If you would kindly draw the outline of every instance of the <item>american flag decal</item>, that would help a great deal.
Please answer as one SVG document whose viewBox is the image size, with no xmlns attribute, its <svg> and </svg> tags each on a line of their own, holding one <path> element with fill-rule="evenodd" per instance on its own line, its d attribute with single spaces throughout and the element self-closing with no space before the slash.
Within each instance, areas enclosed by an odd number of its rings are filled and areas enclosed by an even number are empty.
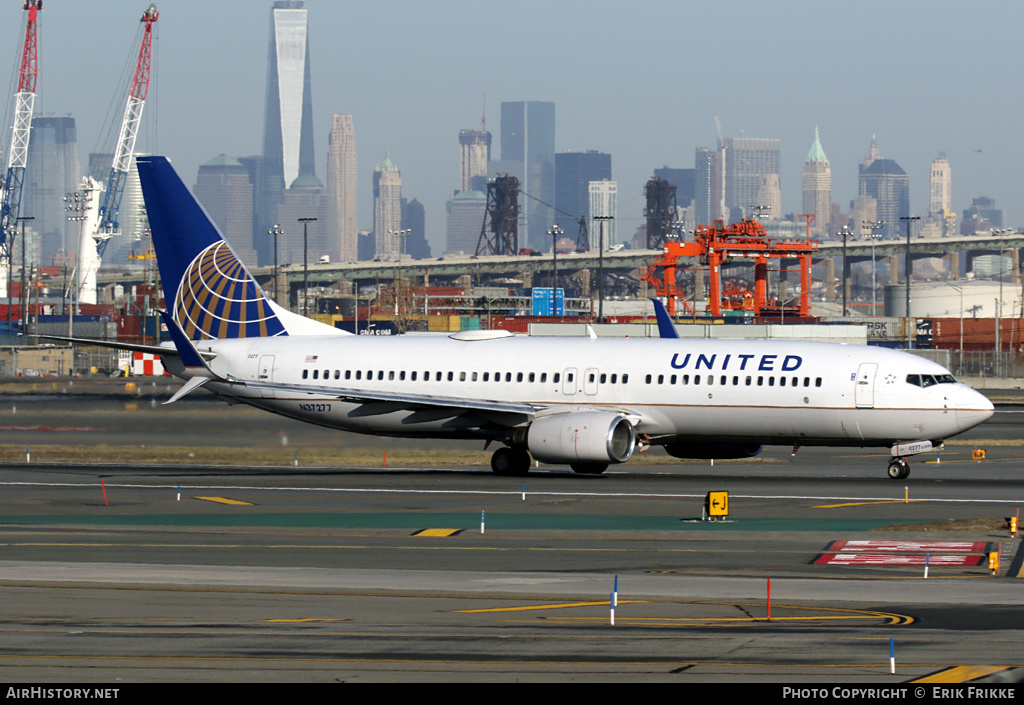
<svg viewBox="0 0 1024 705">
<path fill-rule="evenodd" d="M 305 363 L 309 363 L 317 361 L 318 357 L 317 355 L 307 355 L 305 359 Z"/>
</svg>

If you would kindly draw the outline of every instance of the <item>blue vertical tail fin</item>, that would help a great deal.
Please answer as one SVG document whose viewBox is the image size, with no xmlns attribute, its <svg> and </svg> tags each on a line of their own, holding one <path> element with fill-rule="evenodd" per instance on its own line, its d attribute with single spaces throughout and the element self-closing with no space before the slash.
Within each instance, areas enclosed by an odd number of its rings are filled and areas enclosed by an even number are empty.
<svg viewBox="0 0 1024 705">
<path fill-rule="evenodd" d="M 311 334 L 337 333 L 336 329 L 291 313 L 272 302 L 223 238 L 212 221 L 182 181 L 165 156 L 137 157 L 139 176 L 168 309 L 186 337 L 191 340 L 280 336 L 292 333 Z"/>
</svg>

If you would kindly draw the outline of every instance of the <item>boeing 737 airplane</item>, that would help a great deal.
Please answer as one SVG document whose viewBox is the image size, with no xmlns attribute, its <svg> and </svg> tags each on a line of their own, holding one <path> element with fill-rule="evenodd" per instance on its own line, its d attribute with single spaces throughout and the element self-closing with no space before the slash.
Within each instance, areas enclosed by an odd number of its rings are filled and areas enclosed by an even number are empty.
<svg viewBox="0 0 1024 705">
<path fill-rule="evenodd" d="M 167 370 L 186 381 L 167 404 L 202 386 L 220 396 L 289 417 L 337 429 L 386 436 L 469 439 L 501 444 L 490 460 L 495 474 L 525 475 L 534 459 L 594 475 L 631 458 L 635 450 L 658 444 L 676 458 L 743 458 L 758 455 L 763 445 L 890 447 L 889 477 L 902 479 L 910 473 L 907 459 L 981 423 L 993 415 L 992 403 L 939 365 L 911 354 L 881 348 L 831 343 L 679 338 L 663 307 L 655 303 L 662 338 L 565 338 L 520 337 L 504 331 L 467 331 L 445 336 L 355 336 L 287 311 L 266 296 L 164 157 L 138 157 L 138 169 L 168 308 L 162 315 L 174 343 L 161 346 L 106 345 L 160 354 Z"/>
</svg>

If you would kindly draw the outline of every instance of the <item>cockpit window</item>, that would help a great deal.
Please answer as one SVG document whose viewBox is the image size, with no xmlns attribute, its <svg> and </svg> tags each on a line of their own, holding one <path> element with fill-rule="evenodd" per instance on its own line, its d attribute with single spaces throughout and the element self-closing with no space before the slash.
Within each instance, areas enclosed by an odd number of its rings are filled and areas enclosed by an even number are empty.
<svg viewBox="0 0 1024 705">
<path fill-rule="evenodd" d="M 939 384 L 952 384 L 957 382 L 951 374 L 939 375 L 930 375 L 908 374 L 905 381 L 909 384 L 925 388 Z"/>
</svg>

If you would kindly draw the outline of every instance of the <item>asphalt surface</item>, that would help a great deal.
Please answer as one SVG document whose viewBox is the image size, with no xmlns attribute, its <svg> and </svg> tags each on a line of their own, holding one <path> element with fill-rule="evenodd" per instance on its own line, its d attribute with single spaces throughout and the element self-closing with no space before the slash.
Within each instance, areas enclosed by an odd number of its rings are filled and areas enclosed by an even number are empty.
<svg viewBox="0 0 1024 705">
<path fill-rule="evenodd" d="M 577 477 L 565 468 L 543 466 L 524 480 L 496 477 L 486 468 L 260 467 L 183 465 L 188 449 L 208 445 L 267 448 L 355 447 L 446 447 L 442 445 L 352 436 L 202 399 L 161 407 L 164 389 L 81 388 L 10 395 L 11 410 L 0 406 L 0 432 L 6 444 L 105 444 L 182 446 L 182 455 L 159 465 L 7 462 L 0 469 L 0 674 L 6 682 L 586 682 L 908 683 L 929 677 L 956 681 L 1007 682 L 1024 676 L 1021 547 L 1002 524 L 1024 501 L 1024 445 L 1004 445 L 1022 437 L 1024 408 L 1014 396 L 997 400 L 997 415 L 958 444 L 914 459 L 907 481 L 886 479 L 887 453 L 877 450 L 771 448 L 753 461 L 620 466 L 599 477 Z M 729 492 L 729 517 L 717 522 L 701 521 L 707 492 Z M 987 451 L 985 462 L 973 461 L 974 439 Z M 995 575 L 989 568 L 990 551 L 1001 556 Z"/>
</svg>

